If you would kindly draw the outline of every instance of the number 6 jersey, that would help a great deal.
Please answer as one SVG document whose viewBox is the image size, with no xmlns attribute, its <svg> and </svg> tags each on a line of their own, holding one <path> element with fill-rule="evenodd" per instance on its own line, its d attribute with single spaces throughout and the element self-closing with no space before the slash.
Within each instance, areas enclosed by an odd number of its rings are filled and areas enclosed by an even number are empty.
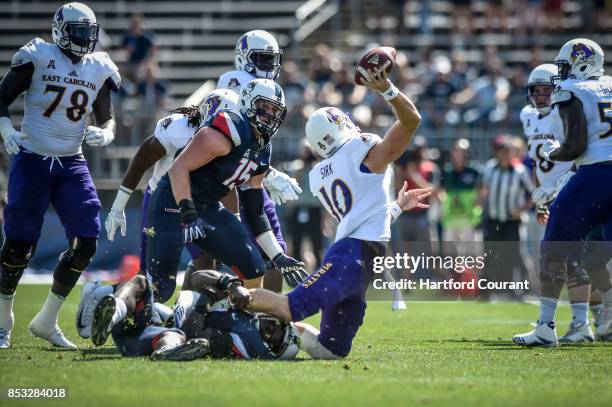
<svg viewBox="0 0 612 407">
<path fill-rule="evenodd" d="M 324 207 L 339 223 L 336 234 L 335 242 L 347 237 L 369 241 L 390 241 L 390 233 L 391 217 L 388 211 L 388 206 L 391 201 L 390 190 L 392 179 L 392 171 L 390 167 L 382 174 L 370 173 L 365 166 L 361 165 L 369 150 L 381 140 L 378 136 L 369 134 L 362 134 L 358 137 L 351 138 L 332 155 L 315 165 L 309 174 L 310 188 L 313 194 L 318 197 Z"/>
<path fill-rule="evenodd" d="M 81 145 L 88 116 L 92 111 L 92 105 L 105 82 L 110 79 L 111 90 L 117 91 L 120 85 L 120 77 L 116 66 L 106 52 L 96 52 L 84 55 L 80 62 L 75 64 L 63 53 L 57 45 L 36 38 L 18 50 L 12 59 L 11 68 L 15 70 L 30 63 L 34 66 L 31 83 L 25 94 L 25 110 L 22 125 L 22 133 L 27 136 L 22 143 L 23 147 L 40 155 L 57 156 L 72 156 L 81 152 Z"/>
<path fill-rule="evenodd" d="M 543 116 L 531 105 L 527 105 L 521 110 L 520 117 L 528 145 L 528 156 L 533 160 L 537 178 L 541 186 L 548 187 L 554 187 L 556 180 L 567 172 L 571 170 L 574 162 L 567 162 L 549 161 L 544 158 L 541 150 L 544 144 L 548 140 L 556 140 L 563 144 L 564 139 L 563 124 L 556 109 L 551 109 L 549 113 Z"/>
</svg>

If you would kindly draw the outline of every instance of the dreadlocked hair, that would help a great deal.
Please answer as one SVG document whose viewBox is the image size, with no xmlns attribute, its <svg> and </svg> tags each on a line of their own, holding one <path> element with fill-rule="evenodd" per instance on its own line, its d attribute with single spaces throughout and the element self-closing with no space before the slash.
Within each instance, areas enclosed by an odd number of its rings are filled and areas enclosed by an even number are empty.
<svg viewBox="0 0 612 407">
<path fill-rule="evenodd" d="M 188 125 L 195 128 L 199 127 L 202 119 L 202 115 L 198 106 L 192 105 L 193 106 L 181 107 L 170 111 L 170 113 L 174 113 L 183 114 L 187 116 L 188 120 Z"/>
</svg>

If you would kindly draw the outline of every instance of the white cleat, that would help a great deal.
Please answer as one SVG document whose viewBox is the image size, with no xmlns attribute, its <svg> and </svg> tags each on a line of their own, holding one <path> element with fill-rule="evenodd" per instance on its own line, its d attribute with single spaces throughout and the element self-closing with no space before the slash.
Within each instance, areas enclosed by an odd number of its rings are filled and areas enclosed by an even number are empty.
<svg viewBox="0 0 612 407">
<path fill-rule="evenodd" d="M 530 346 L 554 347 L 558 346 L 557 334 L 555 329 L 555 325 L 552 321 L 546 324 L 544 323 L 538 323 L 538 326 L 533 330 L 527 333 L 520 334 L 513 336 L 512 341 L 519 345 Z"/>
<path fill-rule="evenodd" d="M 397 301 L 393 301 L 392 308 L 393 311 L 402 310 L 406 310 L 407 308 L 405 301 L 401 300 Z"/>
<path fill-rule="evenodd" d="M 82 338 L 86 339 L 91 336 L 91 327 L 93 319 L 93 314 L 98 301 L 99 301 L 95 293 L 96 288 L 100 286 L 101 282 L 98 281 L 94 282 L 87 282 L 82 286 L 80 301 L 76 315 L 75 324 L 77 332 Z"/>
<path fill-rule="evenodd" d="M 0 349 L 7 349 L 11 347 L 11 337 L 10 339 L 12 329 L 14 322 L 14 315 L 11 309 L 10 318 L 4 322 L 0 328 Z"/>
<path fill-rule="evenodd" d="M 48 341 L 53 345 L 68 350 L 76 350 L 78 349 L 76 345 L 67 339 L 62 331 L 57 325 L 57 323 L 51 326 L 35 317 L 31 322 L 28 328 L 28 332 L 32 335 Z"/>
<path fill-rule="evenodd" d="M 610 309 L 606 308 L 601 314 L 599 318 L 595 322 L 595 339 L 599 341 L 612 341 L 612 308 Z"/>
<path fill-rule="evenodd" d="M 563 336 L 559 338 L 559 343 L 564 344 L 590 343 L 594 341 L 594 335 L 589 323 L 575 324 L 571 322 L 569 329 Z"/>
</svg>

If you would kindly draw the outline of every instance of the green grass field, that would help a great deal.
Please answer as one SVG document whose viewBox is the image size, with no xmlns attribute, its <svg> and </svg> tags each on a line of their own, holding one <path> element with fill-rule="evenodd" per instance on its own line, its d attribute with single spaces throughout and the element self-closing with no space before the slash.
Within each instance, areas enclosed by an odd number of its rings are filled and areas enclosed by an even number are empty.
<svg viewBox="0 0 612 407">
<path fill-rule="evenodd" d="M 69 400 L 40 402 L 0 400 L 1 406 L 32 405 L 116 406 L 123 405 L 143 407 L 158 405 L 176 406 L 261 405 L 370 405 L 374 404 L 440 406 L 575 406 L 612 406 L 612 344 L 596 344 L 548 349 L 525 349 L 509 344 L 511 335 L 528 329 L 528 323 L 537 318 L 537 308 L 532 305 L 443 302 L 410 302 L 406 311 L 392 312 L 389 303 L 370 303 L 364 325 L 359 333 L 350 356 L 342 361 L 314 361 L 306 359 L 290 362 L 242 361 L 218 361 L 206 360 L 182 363 L 153 363 L 146 359 L 121 358 L 115 351 L 111 339 L 104 348 L 93 348 L 91 344 L 79 338 L 78 344 L 82 350 L 75 352 L 58 351 L 27 334 L 27 325 L 44 299 L 47 288 L 40 286 L 21 286 L 16 297 L 13 348 L 0 352 L 0 386 L 64 386 L 69 388 Z M 62 311 L 61 324 L 70 339 L 78 339 L 73 323 L 79 293 L 74 293 Z M 563 307 L 559 311 L 560 331 L 564 331 L 569 319 L 569 308 Z"/>
</svg>

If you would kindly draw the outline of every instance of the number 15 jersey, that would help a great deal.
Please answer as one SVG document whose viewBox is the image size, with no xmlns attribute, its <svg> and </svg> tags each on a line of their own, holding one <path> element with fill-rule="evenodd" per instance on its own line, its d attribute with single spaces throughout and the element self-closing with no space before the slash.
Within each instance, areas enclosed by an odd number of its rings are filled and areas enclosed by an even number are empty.
<svg viewBox="0 0 612 407">
<path fill-rule="evenodd" d="M 120 77 L 116 66 L 106 52 L 95 52 L 84 56 L 78 63 L 74 64 L 55 44 L 46 42 L 38 37 L 19 49 L 12 59 L 11 69 L 18 70 L 31 62 L 34 68 L 29 88 L 25 91 L 25 108 L 22 126 L 22 133 L 27 136 L 22 143 L 23 147 L 40 155 L 57 156 L 72 156 L 81 152 L 81 145 L 87 120 L 99 91 L 109 78 L 112 90 L 117 91 L 120 85 Z"/>
<path fill-rule="evenodd" d="M 390 227 L 392 218 L 388 212 L 388 207 L 391 202 L 390 190 L 392 179 L 392 171 L 389 166 L 383 174 L 370 173 L 361 165 L 369 150 L 381 140 L 377 135 L 363 134 L 361 136 L 350 139 L 331 156 L 315 165 L 309 174 L 310 189 L 330 214 L 339 222 L 335 242 L 347 237 L 369 241 L 389 241 L 391 234 Z"/>
</svg>

